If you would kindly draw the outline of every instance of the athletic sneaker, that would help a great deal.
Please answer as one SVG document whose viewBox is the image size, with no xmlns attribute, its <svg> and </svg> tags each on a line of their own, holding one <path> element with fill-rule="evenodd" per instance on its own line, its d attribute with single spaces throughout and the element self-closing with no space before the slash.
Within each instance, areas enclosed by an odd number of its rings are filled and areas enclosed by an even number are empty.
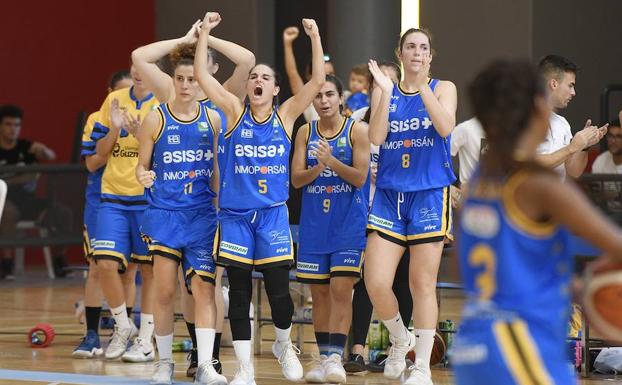
<svg viewBox="0 0 622 385">
<path fill-rule="evenodd" d="M 339 354 L 333 353 L 328 358 L 324 363 L 324 367 L 326 375 L 326 382 L 333 384 L 345 384 L 347 380 L 346 377 L 346 372 L 342 364 L 342 358 Z"/>
<path fill-rule="evenodd" d="M 392 345 L 384 367 L 384 376 L 391 379 L 396 379 L 400 377 L 406 368 L 406 361 L 405 363 L 406 354 L 415 347 L 415 337 L 412 333 L 408 332 L 408 341 L 400 341 L 391 335 L 390 340 Z"/>
<path fill-rule="evenodd" d="M 228 385 L 227 378 L 222 375 L 217 373 L 213 365 L 215 361 L 207 361 L 200 365 L 197 370 L 195 379 L 194 384 L 203 385 Z"/>
<path fill-rule="evenodd" d="M 314 367 L 305 374 L 305 381 L 308 383 L 326 383 L 326 375 L 324 367 L 324 363 L 327 359 L 327 356 L 323 355 L 318 356 L 314 357 L 314 363 L 315 363 Z"/>
<path fill-rule="evenodd" d="M 100 340 L 98 335 L 96 331 L 92 330 L 88 330 L 86 336 L 82 340 L 79 346 L 72 352 L 72 357 L 79 358 L 91 358 L 102 355 L 104 351 L 101 347 Z"/>
<path fill-rule="evenodd" d="M 129 362 L 150 362 L 154 361 L 155 357 L 155 350 L 153 345 L 151 341 L 142 339 L 139 337 L 135 338 L 133 343 L 122 356 L 122 361 Z"/>
<path fill-rule="evenodd" d="M 149 384 L 156 385 L 169 385 L 173 384 L 174 370 L 174 361 L 171 359 L 161 359 L 156 362 L 155 366 L 155 370 L 151 380 Z"/>
<path fill-rule="evenodd" d="M 421 360 L 416 360 L 415 364 L 409 368 L 411 371 L 409 378 L 404 382 L 404 385 L 433 385 L 430 369 L 425 365 L 423 364 Z"/>
<path fill-rule="evenodd" d="M 363 357 L 359 354 L 350 354 L 348 360 L 343 365 L 346 372 L 353 374 L 358 373 L 362 373 L 368 371 Z"/>
<path fill-rule="evenodd" d="M 290 381 L 300 381 L 303 377 L 303 368 L 297 356 L 300 354 L 300 350 L 292 344 L 291 340 L 289 340 L 285 343 L 281 343 L 277 341 L 273 344 L 272 349 L 273 354 L 277 358 L 279 363 L 282 367 L 282 372 L 286 379 Z"/>
<path fill-rule="evenodd" d="M 137 329 L 131 321 L 130 323 L 131 327 L 122 329 L 115 325 L 113 334 L 105 353 L 105 358 L 109 360 L 113 360 L 118 358 L 122 356 L 125 352 L 127 350 L 128 344 L 133 335 L 137 335 Z"/>
<path fill-rule="evenodd" d="M 198 365 L 198 354 L 197 349 L 193 348 L 194 349 L 191 349 L 187 356 L 187 361 L 189 361 L 189 365 L 186 374 L 187 377 L 194 378 L 195 375 L 197 371 Z"/>
<path fill-rule="evenodd" d="M 228 385 L 257 385 L 254 378 L 254 368 L 252 363 L 246 364 L 240 363 L 239 368 L 235 375 L 233 380 Z"/>
<path fill-rule="evenodd" d="M 218 374 L 222 374 L 222 363 L 217 359 L 213 358 L 212 361 L 214 368 Z"/>
</svg>

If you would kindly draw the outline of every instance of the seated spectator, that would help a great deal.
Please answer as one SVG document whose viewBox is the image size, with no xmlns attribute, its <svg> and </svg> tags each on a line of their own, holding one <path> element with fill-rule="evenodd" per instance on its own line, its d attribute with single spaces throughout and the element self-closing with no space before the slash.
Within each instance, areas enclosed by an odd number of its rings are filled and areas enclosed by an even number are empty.
<svg viewBox="0 0 622 385">
<path fill-rule="evenodd" d="M 59 204 L 51 204 L 35 194 L 39 173 L 2 173 L 1 177 L 5 180 L 8 186 L 8 193 L 2 217 L 0 223 L 0 235 L 4 238 L 15 238 L 17 234 L 16 224 L 21 220 L 30 220 L 35 221 L 40 225 L 49 228 L 51 235 L 60 234 L 67 234 L 67 230 L 71 227 L 71 211 L 66 207 Z M 42 143 L 19 138 L 23 114 L 19 107 L 12 105 L 2 105 L 0 109 L 0 168 L 5 165 L 28 165 L 43 161 L 50 161 L 56 158 L 55 152 Z M 13 257 L 10 249 L 4 249 L 2 259 L 0 275 L 6 278 L 11 278 L 13 273 Z M 61 277 L 65 275 L 64 269 L 65 263 L 64 250 L 53 248 L 55 273 Z"/>
<path fill-rule="evenodd" d="M 622 130 L 619 118 L 609 123 L 608 131 L 605 137 L 606 139 L 608 150 L 600 154 L 595 160 L 592 167 L 592 173 L 617 174 L 622 174 Z"/>
</svg>

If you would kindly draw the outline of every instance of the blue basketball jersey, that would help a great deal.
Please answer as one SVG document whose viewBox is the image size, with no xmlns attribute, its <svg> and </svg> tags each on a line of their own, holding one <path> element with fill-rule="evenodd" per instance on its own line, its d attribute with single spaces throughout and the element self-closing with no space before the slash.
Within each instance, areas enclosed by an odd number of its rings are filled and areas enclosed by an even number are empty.
<svg viewBox="0 0 622 385">
<path fill-rule="evenodd" d="M 247 105 L 235 124 L 224 136 L 224 143 L 225 147 L 223 161 L 220 168 L 221 184 L 219 203 L 221 208 L 235 210 L 248 210 L 265 208 L 279 205 L 285 203 L 289 196 L 289 157 L 291 142 L 275 107 L 271 115 L 264 122 L 258 122 Z"/>
<path fill-rule="evenodd" d="M 357 188 L 344 180 L 334 171 L 327 167 L 313 182 L 303 187 L 300 223 L 299 249 L 301 253 L 329 253 L 340 250 L 351 249 L 364 249 L 366 241 L 366 226 L 368 210 L 368 203 L 364 188 Z M 312 147 L 323 138 L 327 140 L 332 149 L 333 156 L 346 165 L 353 166 L 353 153 L 351 137 L 354 120 L 346 118 L 339 132 L 332 137 L 327 137 L 322 134 L 318 121 L 312 121 L 309 125 L 309 135 L 307 141 L 307 167 L 311 168 L 317 165 L 318 161 L 312 153 Z"/>
<path fill-rule="evenodd" d="M 519 172 L 502 183 L 491 196 L 488 190 L 485 198 L 477 195 L 477 191 L 470 191 L 464 205 L 460 221 L 459 238 L 459 255 L 462 277 L 467 295 L 465 314 L 478 317 L 478 308 L 513 314 L 548 331 L 551 337 L 563 344 L 570 308 L 569 285 L 573 268 L 569 245 L 569 230 L 551 223 L 534 222 L 523 214 L 516 205 L 514 195 L 517 187 L 530 175 L 526 172 Z M 476 190 L 478 181 L 475 175 L 471 190 Z"/>
<path fill-rule="evenodd" d="M 450 146 L 450 136 L 443 138 L 436 131 L 419 93 L 405 93 L 397 83 L 394 87 L 389 107 L 388 132 L 385 141 L 380 147 L 376 187 L 401 192 L 428 190 L 448 186 L 457 179 L 453 173 Z M 438 83 L 439 79 L 432 79 L 429 86 L 434 90 Z"/>
<path fill-rule="evenodd" d="M 177 210 L 189 210 L 208 206 L 212 204 L 212 198 L 216 195 L 211 189 L 209 184 L 213 173 L 214 159 L 214 135 L 217 135 L 208 115 L 206 108 L 199 103 L 197 116 L 189 121 L 184 121 L 175 117 L 171 111 L 168 104 L 162 104 L 157 108 L 162 124 L 153 148 L 152 161 L 152 170 L 157 174 L 153 185 L 147 192 L 148 201 L 152 206 L 164 209 Z"/>
</svg>

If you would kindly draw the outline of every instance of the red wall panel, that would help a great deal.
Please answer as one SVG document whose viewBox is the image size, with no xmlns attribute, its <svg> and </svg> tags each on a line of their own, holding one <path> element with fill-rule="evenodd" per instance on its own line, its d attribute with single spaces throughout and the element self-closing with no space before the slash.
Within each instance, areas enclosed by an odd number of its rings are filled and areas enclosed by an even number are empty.
<svg viewBox="0 0 622 385">
<path fill-rule="evenodd" d="M 128 1 L 115 0 L 97 1 L 70 0 L 49 1 L 19 0 L 4 3 L 0 26 L 0 104 L 11 103 L 21 106 L 25 112 L 22 131 L 22 136 L 46 143 L 56 151 L 60 162 L 67 162 L 70 157 L 77 113 L 81 111 L 91 112 L 99 107 L 105 96 L 108 78 L 116 70 L 129 67 L 131 49 L 154 40 L 155 32 L 155 8 L 153 0 Z"/>
</svg>

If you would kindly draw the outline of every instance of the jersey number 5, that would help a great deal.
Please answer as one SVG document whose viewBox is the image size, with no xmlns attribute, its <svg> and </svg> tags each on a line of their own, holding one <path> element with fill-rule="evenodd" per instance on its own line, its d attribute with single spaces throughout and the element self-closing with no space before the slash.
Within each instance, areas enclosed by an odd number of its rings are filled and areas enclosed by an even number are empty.
<svg viewBox="0 0 622 385">
<path fill-rule="evenodd" d="M 481 243 L 474 246 L 469 255 L 468 260 L 469 265 L 473 267 L 483 267 L 483 271 L 479 273 L 475 281 L 476 285 L 480 291 L 480 299 L 485 300 L 489 300 L 494 294 L 496 290 L 496 281 L 495 277 L 496 271 L 496 256 L 493 250 L 487 245 Z"/>
<path fill-rule="evenodd" d="M 265 179 L 260 179 L 259 181 L 258 179 L 259 193 L 264 194 L 268 193 L 267 192 L 268 187 L 267 184 L 267 180 Z"/>
</svg>

